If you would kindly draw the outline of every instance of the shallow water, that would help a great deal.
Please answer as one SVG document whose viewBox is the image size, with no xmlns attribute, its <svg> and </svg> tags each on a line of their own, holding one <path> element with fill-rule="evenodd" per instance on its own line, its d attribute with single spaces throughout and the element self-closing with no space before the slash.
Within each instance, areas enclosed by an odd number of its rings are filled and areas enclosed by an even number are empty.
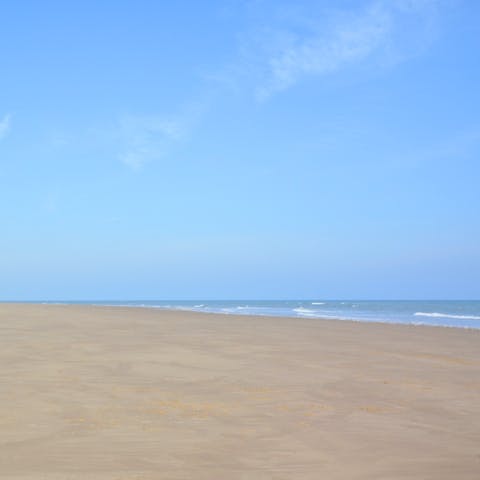
<svg viewBox="0 0 480 480">
<path fill-rule="evenodd" d="M 344 319 L 360 321 L 411 324 L 418 324 L 470 328 L 480 328 L 480 301 L 450 300 L 435 301 L 421 300 L 384 301 L 362 300 L 335 300 L 313 299 L 311 300 L 231 300 L 226 301 L 196 300 L 181 301 L 167 300 L 129 301 L 63 302 L 61 303 L 79 303 L 103 305 L 136 306 L 151 308 L 173 309 L 202 312 L 247 315 L 286 316 L 291 317 Z"/>
</svg>

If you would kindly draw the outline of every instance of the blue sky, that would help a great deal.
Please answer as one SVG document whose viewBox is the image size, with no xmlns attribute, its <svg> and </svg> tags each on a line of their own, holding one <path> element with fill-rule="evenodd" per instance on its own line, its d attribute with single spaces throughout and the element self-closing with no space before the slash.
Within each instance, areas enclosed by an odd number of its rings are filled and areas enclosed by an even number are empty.
<svg viewBox="0 0 480 480">
<path fill-rule="evenodd" d="M 0 300 L 84 299 L 293 298 L 480 298 L 480 3 L 450 0 L 298 1 L 72 1 L 32 1 L 4 2 L 0 22 Z"/>
</svg>

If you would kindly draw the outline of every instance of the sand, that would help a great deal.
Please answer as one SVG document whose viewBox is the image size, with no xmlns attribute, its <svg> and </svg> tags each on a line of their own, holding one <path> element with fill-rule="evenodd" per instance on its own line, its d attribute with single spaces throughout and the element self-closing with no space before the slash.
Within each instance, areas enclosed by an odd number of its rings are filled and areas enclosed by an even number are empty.
<svg viewBox="0 0 480 480">
<path fill-rule="evenodd" d="M 341 321 L 214 315 L 135 308 L 46 305 L 0 304 L 0 479 L 19 480 L 290 479 L 456 479 L 480 479 L 480 331 L 445 328 L 357 323 Z"/>
</svg>

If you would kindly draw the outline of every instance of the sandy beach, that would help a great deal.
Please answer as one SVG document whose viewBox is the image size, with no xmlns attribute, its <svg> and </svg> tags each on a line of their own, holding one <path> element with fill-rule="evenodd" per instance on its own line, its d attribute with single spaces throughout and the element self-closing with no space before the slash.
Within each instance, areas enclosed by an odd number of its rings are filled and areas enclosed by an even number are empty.
<svg viewBox="0 0 480 480">
<path fill-rule="evenodd" d="M 0 478 L 18 480 L 299 479 L 433 479 L 479 480 L 480 470 L 480 331 L 416 326 L 371 324 L 342 321 L 217 315 L 135 308 L 80 306 L 0 304 Z"/>
</svg>

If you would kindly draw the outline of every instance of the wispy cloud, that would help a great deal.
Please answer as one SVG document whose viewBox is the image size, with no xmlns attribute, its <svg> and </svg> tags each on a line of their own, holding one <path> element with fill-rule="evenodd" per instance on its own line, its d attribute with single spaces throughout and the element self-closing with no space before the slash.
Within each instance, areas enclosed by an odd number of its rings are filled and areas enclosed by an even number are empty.
<svg viewBox="0 0 480 480">
<path fill-rule="evenodd" d="M 220 102 L 226 93 L 233 90 L 253 93 L 257 99 L 264 100 L 293 87 L 308 77 L 320 77 L 338 72 L 348 72 L 356 66 L 377 68 L 381 66 L 397 64 L 424 51 L 435 37 L 439 7 L 449 0 L 372 0 L 354 8 L 327 10 L 309 2 L 305 8 L 300 2 L 252 1 L 237 3 L 246 4 L 253 14 L 249 17 L 243 34 L 239 34 L 238 49 L 229 65 L 220 67 L 218 71 L 204 76 L 200 89 L 201 94 L 172 114 L 126 114 L 106 125 L 91 129 L 84 143 L 98 144 L 132 170 L 141 170 L 146 164 L 167 158 L 176 147 L 187 141 L 193 129 L 208 108 Z M 61 149 L 74 141 L 73 137 L 59 132 L 51 141 L 52 147 Z M 9 130 L 10 118 L 7 114 L 0 122 L 0 140 Z M 231 6 L 231 16 L 237 12 L 237 7 Z M 313 10 L 307 11 L 309 5 Z"/>
<path fill-rule="evenodd" d="M 375 6 L 362 15 L 335 26 L 329 33 L 317 32 L 311 36 L 293 41 L 291 45 L 283 49 L 268 59 L 268 70 L 265 84 L 259 87 L 258 93 L 262 97 L 267 97 L 276 92 L 284 90 L 293 85 L 304 75 L 320 75 L 332 72 L 349 64 L 357 62 L 369 56 L 383 41 L 391 28 L 391 18 L 384 10 Z"/>
<path fill-rule="evenodd" d="M 165 154 L 169 145 L 180 140 L 184 135 L 184 127 L 181 121 L 173 119 L 164 118 L 160 116 L 124 116 L 119 123 L 119 133 L 122 139 L 123 145 L 123 150 L 119 155 L 121 161 L 129 167 L 135 170 L 139 169 L 148 162 L 162 158 Z"/>
<path fill-rule="evenodd" d="M 117 133 L 121 150 L 118 155 L 120 160 L 127 166 L 134 170 L 139 170 L 147 163 L 164 158 L 171 151 L 174 146 L 186 141 L 192 129 L 204 112 L 208 104 L 206 100 L 190 102 L 175 115 L 126 115 L 120 118 L 117 128 Z"/>
<path fill-rule="evenodd" d="M 176 114 L 169 115 L 160 113 L 140 114 L 127 113 L 113 118 L 108 122 L 93 124 L 84 129 L 72 130 L 63 130 L 55 127 L 45 139 L 51 151 L 62 151 L 62 154 L 74 150 L 91 156 L 92 152 L 100 151 L 107 157 L 114 158 L 133 171 L 140 171 L 149 163 L 166 159 L 173 152 L 175 147 L 187 142 L 192 131 L 208 104 L 201 101 L 189 102 L 186 107 L 180 108 Z"/>
<path fill-rule="evenodd" d="M 0 121 L 0 140 L 1 140 L 7 136 L 10 130 L 11 126 L 11 115 L 6 113 Z"/>
<path fill-rule="evenodd" d="M 243 38 L 240 47 L 240 60 L 217 77 L 226 84 L 251 83 L 258 99 L 264 99 L 292 87 L 306 77 L 327 75 L 359 65 L 369 64 L 373 66 L 397 64 L 425 50 L 430 44 L 435 36 L 437 13 L 441 0 L 376 0 L 359 9 L 336 10 L 296 13 L 290 22 L 283 17 L 281 22 L 263 22 L 269 26 L 255 29 Z"/>
</svg>

